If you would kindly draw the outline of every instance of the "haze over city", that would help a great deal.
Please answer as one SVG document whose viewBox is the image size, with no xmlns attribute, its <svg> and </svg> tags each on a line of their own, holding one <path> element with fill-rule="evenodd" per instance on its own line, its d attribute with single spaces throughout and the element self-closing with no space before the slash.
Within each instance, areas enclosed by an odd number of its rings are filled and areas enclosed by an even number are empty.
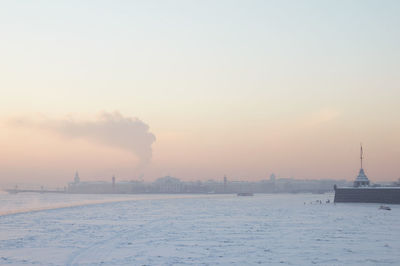
<svg viewBox="0 0 400 266">
<path fill-rule="evenodd" d="M 0 10 L 0 151 L 0 184 L 25 183 L 40 183 L 63 185 L 72 180 L 76 169 L 84 180 L 109 180 L 113 174 L 120 179 L 142 179 L 149 182 L 167 174 L 183 180 L 222 179 L 225 174 L 232 180 L 261 180 L 274 173 L 279 177 L 292 177 L 302 179 L 354 179 L 359 169 L 359 144 L 364 144 L 364 167 L 370 179 L 375 182 L 399 179 L 398 161 L 400 154 L 400 81 L 398 77 L 400 66 L 399 1 L 252 1 L 250 5 L 247 1 L 127 1 L 120 5 L 105 1 L 88 2 L 78 1 L 7 1 Z"/>
</svg>

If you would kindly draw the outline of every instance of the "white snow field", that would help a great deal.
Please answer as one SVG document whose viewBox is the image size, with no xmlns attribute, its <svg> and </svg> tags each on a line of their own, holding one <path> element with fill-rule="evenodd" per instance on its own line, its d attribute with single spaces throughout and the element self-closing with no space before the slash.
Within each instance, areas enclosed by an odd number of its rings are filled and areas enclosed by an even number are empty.
<svg viewBox="0 0 400 266">
<path fill-rule="evenodd" d="M 379 204 L 325 204 L 328 197 L 332 203 L 333 194 L 316 195 L 308 194 L 257 194 L 253 197 L 238 197 L 234 195 L 136 195 L 129 196 L 109 195 L 28 194 L 8 195 L 0 193 L 0 264 L 23 265 L 230 265 L 367 265 L 400 265 L 400 205 L 391 205 L 392 211 L 379 210 Z M 323 205 L 314 202 L 322 199 Z"/>
</svg>

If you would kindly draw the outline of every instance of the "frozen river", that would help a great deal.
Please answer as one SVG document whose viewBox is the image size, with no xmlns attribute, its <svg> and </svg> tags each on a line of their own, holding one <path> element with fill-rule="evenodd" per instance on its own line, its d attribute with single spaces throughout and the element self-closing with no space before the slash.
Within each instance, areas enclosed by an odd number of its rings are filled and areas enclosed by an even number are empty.
<svg viewBox="0 0 400 266">
<path fill-rule="evenodd" d="M 324 204 L 327 199 L 333 200 L 333 194 L 318 195 L 306 194 L 257 194 L 253 197 L 238 197 L 234 195 L 135 195 L 128 196 L 108 195 L 28 194 L 0 194 L 0 264 L 25 265 L 184 265 L 252 265 L 256 264 L 281 265 L 398 265 L 400 261 L 400 205 L 393 205 L 391 211 L 379 210 L 379 204 Z M 316 204 L 315 200 L 322 200 L 323 204 Z"/>
</svg>

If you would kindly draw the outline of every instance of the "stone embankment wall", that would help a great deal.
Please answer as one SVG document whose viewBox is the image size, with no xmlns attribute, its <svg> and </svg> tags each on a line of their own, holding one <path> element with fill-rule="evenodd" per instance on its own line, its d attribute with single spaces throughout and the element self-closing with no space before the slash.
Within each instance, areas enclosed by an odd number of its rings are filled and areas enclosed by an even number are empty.
<svg viewBox="0 0 400 266">
<path fill-rule="evenodd" d="M 335 188 L 335 197 L 334 202 L 349 202 L 370 203 L 379 203 L 396 204 L 400 204 L 400 186 L 395 188 Z"/>
</svg>

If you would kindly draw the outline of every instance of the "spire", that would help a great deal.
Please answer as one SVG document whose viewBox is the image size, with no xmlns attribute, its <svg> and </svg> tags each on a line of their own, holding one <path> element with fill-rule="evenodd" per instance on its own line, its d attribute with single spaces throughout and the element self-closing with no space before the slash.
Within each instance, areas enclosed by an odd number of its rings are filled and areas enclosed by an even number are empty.
<svg viewBox="0 0 400 266">
<path fill-rule="evenodd" d="M 360 155 L 361 169 L 363 168 L 362 164 L 363 156 L 363 152 L 362 143 L 360 143 Z"/>
<path fill-rule="evenodd" d="M 361 169 L 360 167 L 359 173 L 355 181 L 354 182 L 354 187 L 367 186 L 369 186 L 369 182 L 368 178 L 365 174 L 362 163 L 363 161 L 363 152 L 362 143 L 360 143 L 360 161 Z"/>
</svg>

